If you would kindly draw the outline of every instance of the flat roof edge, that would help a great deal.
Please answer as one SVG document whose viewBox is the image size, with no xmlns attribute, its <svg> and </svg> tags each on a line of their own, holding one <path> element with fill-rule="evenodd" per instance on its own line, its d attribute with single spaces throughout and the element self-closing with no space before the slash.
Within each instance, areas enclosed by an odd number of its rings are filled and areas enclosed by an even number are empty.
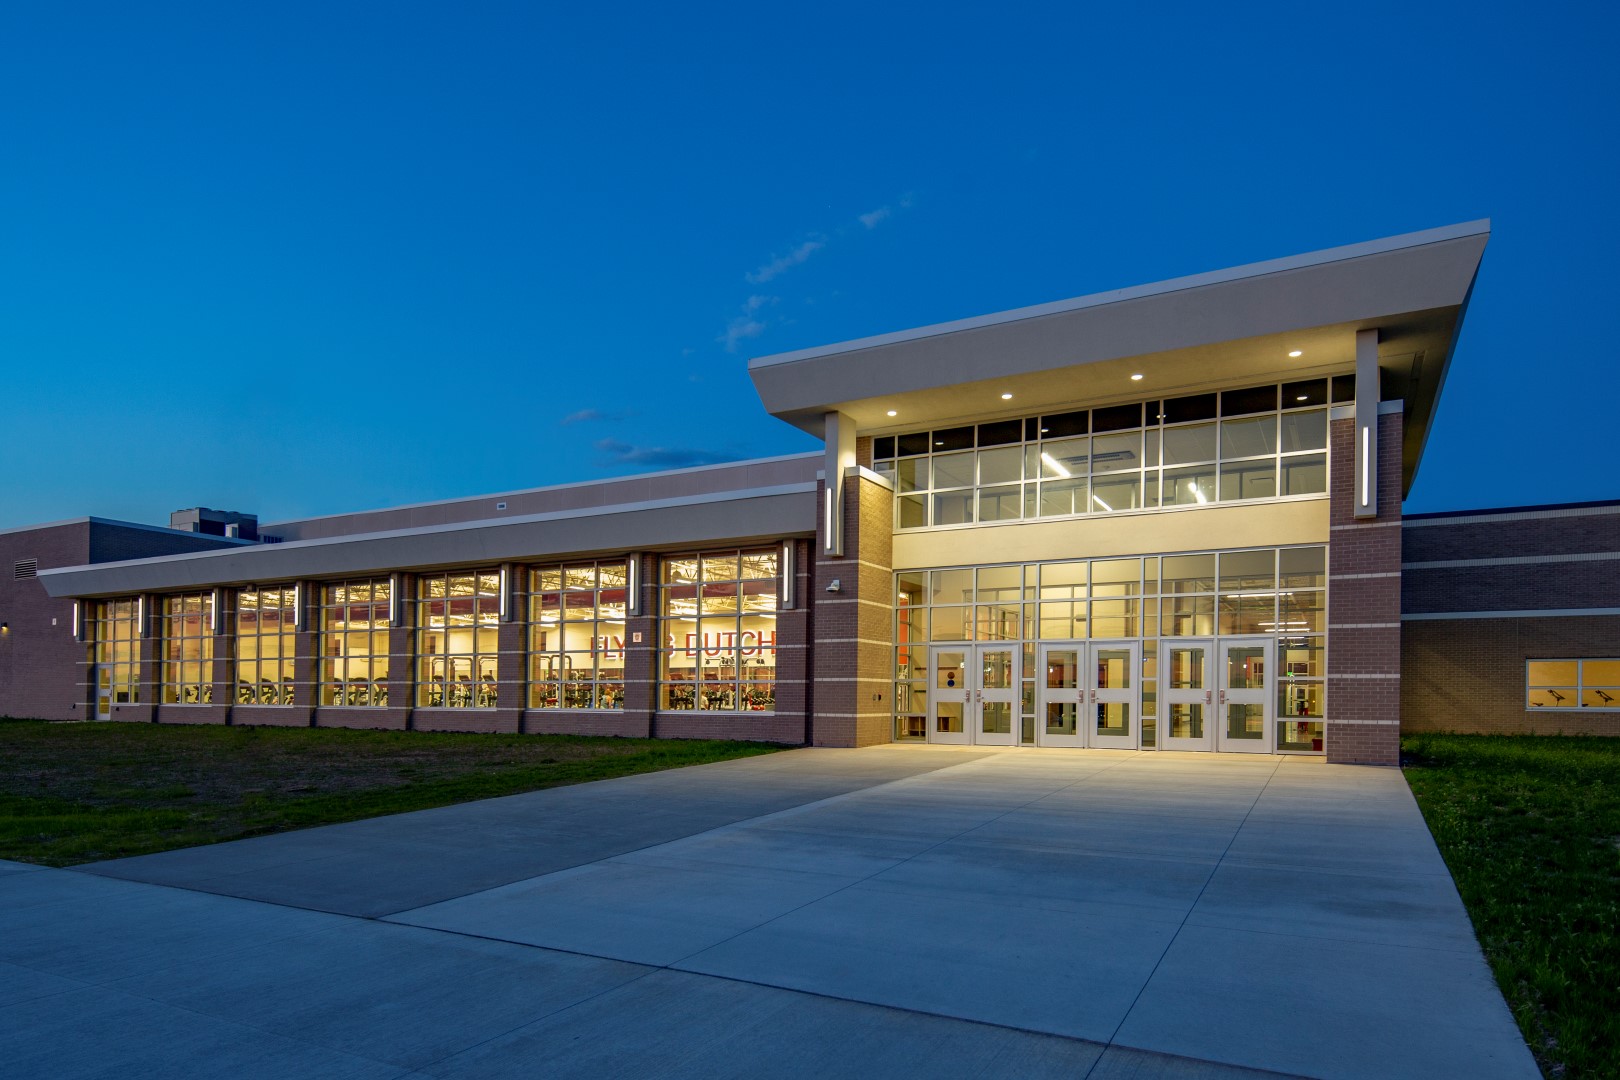
<svg viewBox="0 0 1620 1080">
<path fill-rule="evenodd" d="M 278 552 L 321 549 L 396 538 L 476 531 L 482 528 L 514 526 L 593 517 L 605 517 L 651 510 L 815 492 L 817 484 L 809 482 L 769 487 L 577 509 L 495 518 L 488 518 L 403 529 L 351 534 L 272 544 L 245 542 L 253 551 Z M 130 567 L 167 565 L 243 554 L 243 547 L 234 546 L 210 550 L 39 570 L 38 577 L 43 578 L 69 575 L 91 570 L 108 570 Z"/>
<path fill-rule="evenodd" d="M 421 502 L 346 511 L 260 523 L 261 534 L 268 529 L 346 517 L 399 512 L 437 506 L 447 506 L 464 503 L 620 483 L 746 466 L 768 464 L 802 458 L 822 458 L 823 451 L 806 451 L 798 453 L 743 459 L 672 469 L 667 469 L 534 487 Z"/>
<path fill-rule="evenodd" d="M 1241 280 L 1432 245 L 1491 233 L 1489 218 L 1326 249 L 1093 294 L 856 339 L 838 343 L 752 358 L 747 366 L 751 372 L 787 364 L 1010 323 Z"/>
</svg>

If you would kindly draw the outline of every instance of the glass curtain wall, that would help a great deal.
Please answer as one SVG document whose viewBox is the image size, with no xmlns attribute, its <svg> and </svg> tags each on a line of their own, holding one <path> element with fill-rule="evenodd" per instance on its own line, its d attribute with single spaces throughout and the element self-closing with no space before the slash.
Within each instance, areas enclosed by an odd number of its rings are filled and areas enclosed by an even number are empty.
<svg viewBox="0 0 1620 1080">
<path fill-rule="evenodd" d="M 895 614 L 896 738 L 916 738 L 926 735 L 929 644 L 980 641 L 1020 641 L 1023 645 L 1022 739 L 1033 742 L 1037 643 L 1049 641 L 1140 639 L 1142 654 L 1143 745 L 1154 745 L 1157 735 L 1158 645 L 1163 638 L 1269 635 L 1277 641 L 1277 749 L 1308 752 L 1321 750 L 1325 671 L 1326 549 L 1311 546 L 902 572 L 896 575 Z"/>
<path fill-rule="evenodd" d="M 321 644 L 320 704 L 331 707 L 386 707 L 389 703 L 390 640 L 392 581 L 384 578 L 326 584 L 321 595 Z"/>
<path fill-rule="evenodd" d="M 663 559 L 660 580 L 660 611 L 664 644 L 661 667 L 660 709 L 772 713 L 775 705 L 776 647 L 776 612 L 780 593 L 778 553 L 772 549 L 761 551 L 728 551 Z"/>
<path fill-rule="evenodd" d="M 140 660 L 140 602 L 133 598 L 96 602 L 90 609 L 92 623 L 90 637 L 93 644 L 93 659 L 98 668 L 97 677 L 100 689 L 107 691 L 110 701 L 117 704 L 130 704 L 139 702 Z"/>
<path fill-rule="evenodd" d="M 501 576 L 497 569 L 419 577 L 417 594 L 418 660 L 418 705 L 422 707 L 493 708 L 497 705 L 499 662 L 498 636 Z"/>
<path fill-rule="evenodd" d="M 298 589 L 290 585 L 239 590 L 236 617 L 237 679 L 236 704 L 294 705 L 294 666 L 296 651 L 296 608 Z"/>
<path fill-rule="evenodd" d="M 1353 398 L 1353 377 L 1310 380 L 875 438 L 874 468 L 895 482 L 895 528 L 912 529 L 1322 494 L 1326 492 L 1328 402 Z"/>
<path fill-rule="evenodd" d="M 535 568 L 529 572 L 530 625 L 529 630 L 530 675 L 529 708 L 623 709 L 624 692 L 625 630 L 627 607 L 627 563 L 618 561 Z"/>
<path fill-rule="evenodd" d="M 161 699 L 164 704 L 212 704 L 214 632 L 214 597 L 211 592 L 163 596 L 160 621 Z"/>
</svg>

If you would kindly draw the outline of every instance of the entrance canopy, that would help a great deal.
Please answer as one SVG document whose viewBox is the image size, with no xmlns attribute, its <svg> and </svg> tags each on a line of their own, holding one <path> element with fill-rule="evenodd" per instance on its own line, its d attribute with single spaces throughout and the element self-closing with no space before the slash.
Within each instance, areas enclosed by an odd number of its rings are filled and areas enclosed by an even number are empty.
<svg viewBox="0 0 1620 1080">
<path fill-rule="evenodd" d="M 767 411 L 805 431 L 823 437 L 826 413 L 845 413 L 862 433 L 924 429 L 1079 404 L 1096 405 L 1180 395 L 1252 382 L 1300 379 L 1354 371 L 1356 330 L 1378 330 L 1383 400 L 1404 400 L 1403 487 L 1411 486 L 1489 232 L 1483 220 L 1152 284 L 751 360 L 750 373 Z"/>
</svg>

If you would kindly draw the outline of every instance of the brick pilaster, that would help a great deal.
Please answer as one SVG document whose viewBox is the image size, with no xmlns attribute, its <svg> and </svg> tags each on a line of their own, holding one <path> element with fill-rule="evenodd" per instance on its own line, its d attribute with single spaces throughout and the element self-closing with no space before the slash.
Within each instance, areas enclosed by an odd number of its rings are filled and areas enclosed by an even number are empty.
<svg viewBox="0 0 1620 1080">
<path fill-rule="evenodd" d="M 892 684 L 892 490 L 869 476 L 852 473 L 845 480 L 844 555 L 836 558 L 818 554 L 825 545 L 819 543 L 812 594 L 814 606 L 812 649 L 813 706 L 810 739 L 817 746 L 861 746 L 892 741 L 892 714 L 889 695 Z M 835 579 L 840 584 L 838 593 L 826 592 Z M 825 490 L 824 482 L 818 494 L 818 506 Z"/>
<path fill-rule="evenodd" d="M 1333 420 L 1330 425 L 1330 521 L 1325 749 L 1329 762 L 1388 765 L 1399 763 L 1400 715 L 1402 414 L 1394 413 L 1379 416 L 1377 517 L 1357 520 L 1354 515 L 1355 486 L 1354 419 Z"/>
</svg>

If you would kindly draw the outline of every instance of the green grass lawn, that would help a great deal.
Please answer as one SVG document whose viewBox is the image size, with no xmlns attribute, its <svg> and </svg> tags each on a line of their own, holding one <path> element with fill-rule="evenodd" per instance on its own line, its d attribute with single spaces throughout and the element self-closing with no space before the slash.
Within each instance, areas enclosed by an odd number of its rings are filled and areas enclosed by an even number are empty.
<svg viewBox="0 0 1620 1080">
<path fill-rule="evenodd" d="M 1402 739 L 1406 776 L 1456 882 L 1497 981 L 1546 1077 L 1620 1077 L 1620 740 L 1598 738 L 1413 735 Z"/>
<path fill-rule="evenodd" d="M 0 723 L 0 858 L 60 866 L 160 851 L 620 776 L 767 753 L 782 747 L 759 743 L 521 735 L 495 735 L 104 723 L 54 723 L 8 720 Z"/>
</svg>

